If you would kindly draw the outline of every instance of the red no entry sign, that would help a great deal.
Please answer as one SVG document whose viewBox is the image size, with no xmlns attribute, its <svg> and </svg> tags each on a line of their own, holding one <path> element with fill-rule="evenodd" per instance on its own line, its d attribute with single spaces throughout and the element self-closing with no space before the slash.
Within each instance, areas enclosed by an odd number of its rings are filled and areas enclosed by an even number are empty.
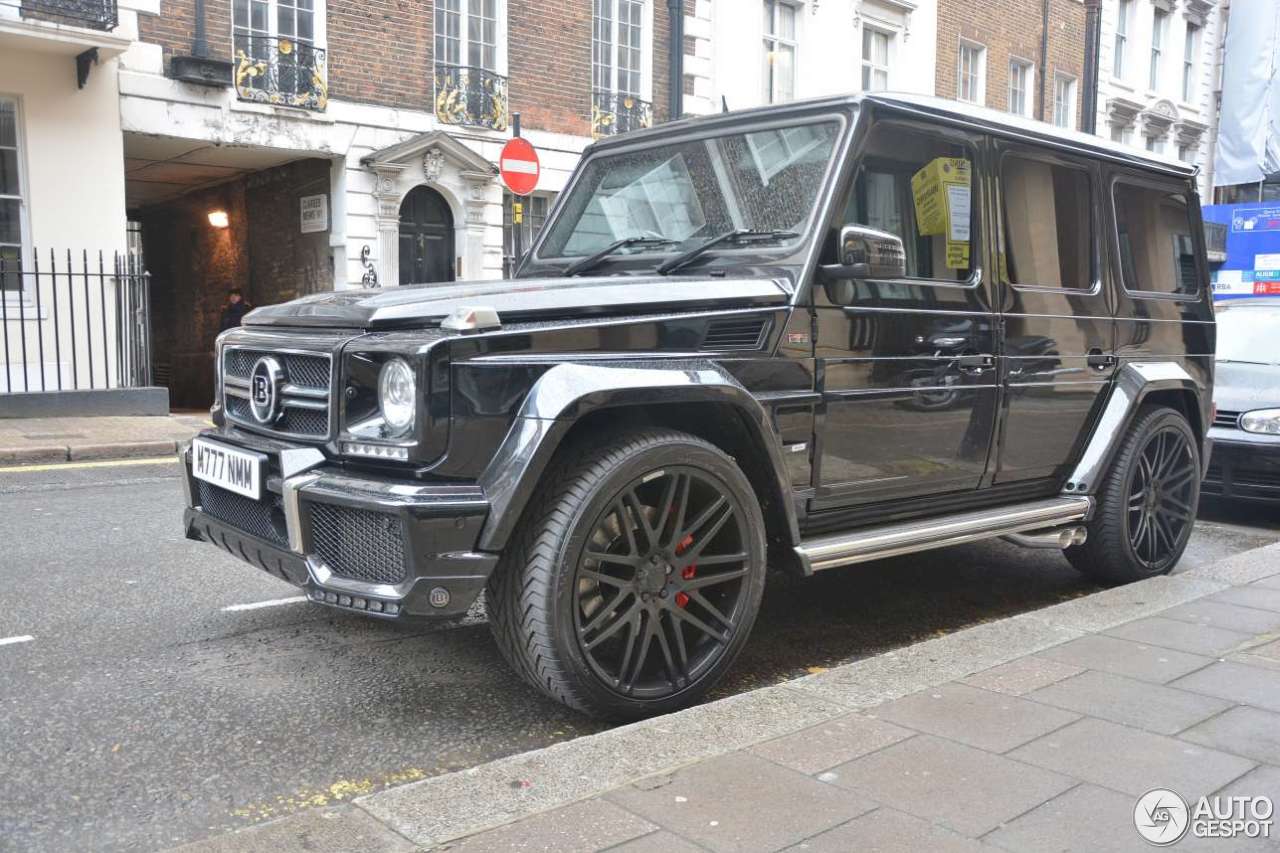
<svg viewBox="0 0 1280 853">
<path fill-rule="evenodd" d="M 517 137 L 507 142 L 502 150 L 500 157 L 500 176 L 512 193 L 521 196 L 529 195 L 536 187 L 540 172 L 540 166 L 537 154 L 534 148 L 526 139 Z"/>
</svg>

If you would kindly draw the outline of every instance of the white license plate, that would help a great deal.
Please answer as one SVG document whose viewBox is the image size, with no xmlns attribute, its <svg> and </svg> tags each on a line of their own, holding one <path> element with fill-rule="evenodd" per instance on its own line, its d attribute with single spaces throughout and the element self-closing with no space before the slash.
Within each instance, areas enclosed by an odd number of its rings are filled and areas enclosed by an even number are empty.
<svg viewBox="0 0 1280 853">
<path fill-rule="evenodd" d="M 262 471 L 265 458 L 262 454 L 250 453 L 229 446 L 195 438 L 191 447 L 193 475 L 199 479 L 235 493 L 257 500 L 262 495 Z"/>
</svg>

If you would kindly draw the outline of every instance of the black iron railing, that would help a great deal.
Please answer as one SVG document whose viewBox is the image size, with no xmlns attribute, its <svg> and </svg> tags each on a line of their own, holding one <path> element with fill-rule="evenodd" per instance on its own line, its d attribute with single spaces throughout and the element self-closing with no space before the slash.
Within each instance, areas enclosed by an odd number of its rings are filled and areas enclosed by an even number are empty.
<svg viewBox="0 0 1280 853">
<path fill-rule="evenodd" d="M 26 392 L 141 387 L 151 384 L 150 279 L 137 255 L 117 253 L 112 262 L 100 251 L 94 259 L 88 252 L 34 253 L 26 260 L 0 259 L 0 394 Z"/>
<path fill-rule="evenodd" d="M 507 129 L 509 120 L 508 103 L 508 82 L 506 77 L 483 68 L 437 63 L 435 67 L 435 114 L 442 123 L 477 126 L 502 131 Z"/>
<path fill-rule="evenodd" d="M 327 105 L 327 59 L 325 50 L 306 43 L 287 38 L 237 34 L 234 38 L 235 67 L 234 84 L 240 99 L 274 105 L 324 111 Z"/>
<path fill-rule="evenodd" d="M 113 30 L 118 24 L 117 0 L 0 0 L 0 18 L 6 10 L 17 8 L 20 18 L 45 21 L 105 31 Z"/>
<path fill-rule="evenodd" d="M 652 104 L 631 94 L 596 90 L 592 96 L 592 135 L 596 138 L 614 135 L 652 126 L 653 120 Z"/>
</svg>

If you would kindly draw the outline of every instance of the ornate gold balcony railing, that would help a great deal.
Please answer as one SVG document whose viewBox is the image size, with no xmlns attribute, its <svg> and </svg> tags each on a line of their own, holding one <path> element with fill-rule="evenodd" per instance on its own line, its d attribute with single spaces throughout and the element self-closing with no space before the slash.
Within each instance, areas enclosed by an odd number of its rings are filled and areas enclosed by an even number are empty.
<svg viewBox="0 0 1280 853">
<path fill-rule="evenodd" d="M 506 77 L 484 68 L 437 63 L 435 67 L 435 114 L 442 123 L 482 127 L 502 131 L 507 129 L 509 121 L 508 82 Z"/>
<path fill-rule="evenodd" d="M 236 68 L 234 80 L 236 90 L 241 100 L 320 111 L 327 107 L 327 72 L 326 51 L 310 44 L 282 37 L 236 35 L 234 42 Z"/>
</svg>

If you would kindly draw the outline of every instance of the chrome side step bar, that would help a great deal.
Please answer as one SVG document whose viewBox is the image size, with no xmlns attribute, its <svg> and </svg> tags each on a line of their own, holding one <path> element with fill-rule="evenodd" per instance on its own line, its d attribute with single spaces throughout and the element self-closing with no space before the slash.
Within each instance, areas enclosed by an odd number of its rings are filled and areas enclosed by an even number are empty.
<svg viewBox="0 0 1280 853">
<path fill-rule="evenodd" d="M 1065 496 L 1016 505 L 960 513 L 937 518 L 884 525 L 848 533 L 832 534 L 802 542 L 795 550 L 809 573 L 835 567 L 1028 531 L 1037 531 L 1084 520 L 1092 513 L 1093 499 L 1087 496 Z"/>
</svg>

